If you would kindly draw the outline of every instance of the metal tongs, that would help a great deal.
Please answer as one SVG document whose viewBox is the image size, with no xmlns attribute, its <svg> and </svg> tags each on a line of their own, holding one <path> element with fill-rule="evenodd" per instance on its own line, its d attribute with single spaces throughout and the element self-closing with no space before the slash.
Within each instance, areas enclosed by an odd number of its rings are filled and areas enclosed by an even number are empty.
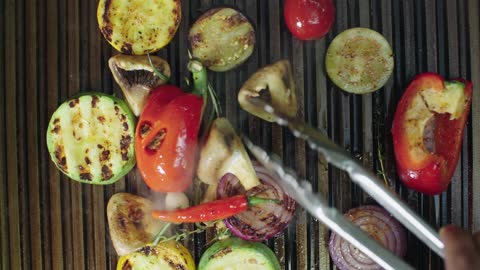
<svg viewBox="0 0 480 270">
<path fill-rule="evenodd" d="M 348 152 L 333 142 L 327 137 L 312 127 L 300 121 L 292 119 L 275 111 L 273 107 L 258 98 L 251 98 L 250 102 L 275 117 L 275 121 L 280 125 L 288 127 L 293 133 L 297 137 L 307 141 L 309 146 L 323 155 L 330 164 L 348 173 L 351 179 L 388 211 L 402 224 L 441 257 L 444 257 L 444 245 L 441 241 L 437 232 L 412 210 L 374 174 L 365 168 L 356 160 L 352 158 Z M 295 172 L 289 169 L 285 169 L 282 163 L 278 158 L 271 156 L 244 136 L 243 139 L 246 146 L 261 164 L 271 171 L 277 173 L 280 177 L 279 184 L 303 207 L 312 215 L 365 254 L 385 269 L 413 269 L 413 268 L 379 244 L 360 229 L 355 226 L 334 208 L 328 206 L 325 200 L 312 191 L 310 183 L 304 179 L 299 182 Z"/>
</svg>

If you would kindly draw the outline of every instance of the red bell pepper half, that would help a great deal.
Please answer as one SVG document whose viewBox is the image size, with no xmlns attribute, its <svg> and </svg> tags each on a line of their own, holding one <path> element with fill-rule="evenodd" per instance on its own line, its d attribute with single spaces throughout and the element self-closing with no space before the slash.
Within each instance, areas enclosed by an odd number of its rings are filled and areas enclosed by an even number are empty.
<svg viewBox="0 0 480 270">
<path fill-rule="evenodd" d="M 192 184 L 196 162 L 196 157 L 198 138 L 207 91 L 207 73 L 201 64 L 193 61 L 189 68 L 193 75 L 194 83 L 192 93 L 186 93 L 176 86 L 170 85 L 163 85 L 151 91 L 137 125 L 135 136 L 135 146 L 137 166 L 144 181 L 150 188 L 158 192 L 182 192 Z"/>
<path fill-rule="evenodd" d="M 394 118 L 392 132 L 398 174 L 403 183 L 408 187 L 417 191 L 430 195 L 438 194 L 446 190 L 451 180 L 459 159 L 464 129 L 468 118 L 472 97 L 472 83 L 462 79 L 445 82 L 442 77 L 434 73 L 425 73 L 416 77 L 410 84 L 403 95 L 397 107 Z"/>
</svg>

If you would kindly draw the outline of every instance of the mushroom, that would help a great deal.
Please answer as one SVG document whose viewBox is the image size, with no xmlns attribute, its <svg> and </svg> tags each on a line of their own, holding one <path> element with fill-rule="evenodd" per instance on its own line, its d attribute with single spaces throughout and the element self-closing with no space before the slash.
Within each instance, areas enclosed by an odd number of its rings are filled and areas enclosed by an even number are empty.
<svg viewBox="0 0 480 270">
<path fill-rule="evenodd" d="M 230 123 L 226 118 L 218 118 L 213 122 L 206 141 L 200 152 L 200 158 L 197 170 L 197 177 L 203 182 L 210 185 L 216 185 L 225 174 L 230 173 L 237 177 L 246 190 L 258 185 L 260 183 L 249 157 L 239 137 Z"/>
<path fill-rule="evenodd" d="M 295 91 L 295 86 L 289 61 L 285 60 L 280 60 L 273 64 L 263 67 L 256 72 L 244 83 L 239 92 L 238 96 L 238 100 L 241 107 L 248 112 L 258 117 L 270 122 L 274 122 L 274 116 L 266 112 L 261 108 L 259 108 L 251 103 L 248 99 L 255 98 L 261 98 L 263 101 L 272 105 L 275 110 L 290 117 L 295 117 L 297 113 L 298 109 L 297 101 Z"/>
<path fill-rule="evenodd" d="M 109 59 L 109 65 L 115 80 L 120 87 L 130 107 L 135 115 L 139 116 L 142 111 L 149 93 L 153 89 L 166 83 L 167 81 L 158 77 L 155 73 L 153 68 L 147 56 L 138 56 L 118 54 Z M 170 68 L 167 62 L 161 58 L 156 56 L 150 56 L 153 65 L 157 70 L 168 78 L 171 74 Z"/>
</svg>

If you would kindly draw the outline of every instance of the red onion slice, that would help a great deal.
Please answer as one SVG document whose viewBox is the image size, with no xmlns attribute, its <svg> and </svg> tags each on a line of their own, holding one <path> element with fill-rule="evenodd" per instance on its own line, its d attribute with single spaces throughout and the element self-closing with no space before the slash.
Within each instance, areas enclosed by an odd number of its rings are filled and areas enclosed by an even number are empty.
<svg viewBox="0 0 480 270">
<path fill-rule="evenodd" d="M 378 206 L 362 206 L 351 209 L 345 213 L 346 217 L 380 243 L 399 257 L 403 257 L 406 252 L 406 234 L 405 230 L 398 221 L 393 218 L 386 210 Z M 337 235 L 336 233 L 332 232 L 329 244 L 329 250 L 332 260 L 339 270 L 354 270 L 352 269 L 378 270 L 382 268 L 372 260 L 349 243 Z"/>
<path fill-rule="evenodd" d="M 296 202 L 288 195 L 283 190 L 277 183 L 276 176 L 261 166 L 254 164 L 254 168 L 260 180 L 261 184 L 245 192 L 245 191 L 239 180 L 232 174 L 226 174 L 219 182 L 217 190 L 217 198 L 224 198 L 233 196 L 239 194 L 245 194 L 249 196 L 277 199 L 282 201 L 282 204 L 267 203 L 251 207 L 246 211 L 242 213 L 224 220 L 225 224 L 235 236 L 248 241 L 263 241 L 271 238 L 275 236 L 285 229 L 294 216 L 296 207 Z"/>
</svg>

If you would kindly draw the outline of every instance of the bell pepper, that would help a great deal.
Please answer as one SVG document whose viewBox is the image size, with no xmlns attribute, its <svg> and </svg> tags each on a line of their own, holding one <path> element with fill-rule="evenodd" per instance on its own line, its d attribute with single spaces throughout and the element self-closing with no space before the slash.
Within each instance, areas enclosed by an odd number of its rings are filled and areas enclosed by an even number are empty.
<svg viewBox="0 0 480 270">
<path fill-rule="evenodd" d="M 139 119 L 135 135 L 135 141 L 137 166 L 144 181 L 150 188 L 158 192 L 181 192 L 187 189 L 192 183 L 196 165 L 196 156 L 199 132 L 208 86 L 206 70 L 197 62 L 190 62 L 195 64 L 188 67 L 193 73 L 194 84 L 192 93 L 183 92 L 180 88 L 172 85 L 163 85 L 151 91 L 144 108 Z"/>
<path fill-rule="evenodd" d="M 472 97 L 472 86 L 471 82 L 461 79 L 446 81 L 436 73 L 423 73 L 415 78 L 409 85 L 398 104 L 393 121 L 392 133 L 398 174 L 400 179 L 407 187 L 429 195 L 439 194 L 447 189 L 453 175 L 459 159 L 463 134 L 469 114 Z"/>
<path fill-rule="evenodd" d="M 152 211 L 152 217 L 163 221 L 179 223 L 185 222 L 189 223 L 198 222 L 204 222 L 220 220 L 236 215 L 245 211 L 252 206 L 265 203 L 278 203 L 280 200 L 255 197 L 251 197 L 244 195 L 236 195 L 236 196 L 205 203 L 187 208 L 173 211 Z"/>
</svg>

